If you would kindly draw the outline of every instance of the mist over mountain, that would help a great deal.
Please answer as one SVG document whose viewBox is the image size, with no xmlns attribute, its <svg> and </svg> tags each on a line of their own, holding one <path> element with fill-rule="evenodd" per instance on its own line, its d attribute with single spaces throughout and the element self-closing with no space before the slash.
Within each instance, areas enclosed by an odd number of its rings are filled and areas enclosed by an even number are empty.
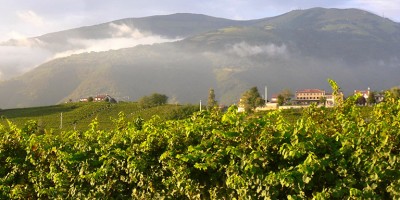
<svg viewBox="0 0 400 200">
<path fill-rule="evenodd" d="M 125 19 L 103 24 L 59 32 L 29 39 L 29 41 L 49 52 L 52 56 L 66 54 L 58 58 L 51 60 L 16 78 L 0 82 L 0 94 L 8 94 L 0 102 L 2 108 L 53 104 L 73 99 L 107 93 L 121 100 L 134 100 L 154 92 L 162 93 L 181 103 L 195 103 L 201 100 L 206 101 L 209 88 L 214 87 L 218 101 L 223 104 L 237 103 L 241 93 L 253 86 L 263 87 L 267 84 L 270 95 L 288 87 L 294 92 L 298 89 L 311 88 L 329 89 L 327 78 L 335 79 L 347 94 L 356 89 L 370 89 L 379 91 L 399 84 L 398 77 L 400 73 L 400 24 L 365 11 L 354 9 L 333 9 L 315 8 L 306 10 L 296 10 L 276 17 L 246 21 L 237 21 L 192 14 L 180 14 L 133 19 Z M 117 42 L 113 39 L 122 39 L 120 43 L 132 45 L 106 49 L 100 52 L 81 53 L 94 46 L 108 40 L 104 45 L 110 47 Z M 18 41 L 8 41 L 2 45 L 18 46 Z M 137 42 L 139 38 L 161 42 Z M 70 52 L 80 53 L 69 56 Z"/>
<path fill-rule="evenodd" d="M 97 25 L 89 26 L 47 34 L 40 36 L 31 38 L 13 39 L 6 41 L 0 43 L 0 80 L 8 79 L 20 75 L 41 64 L 56 58 L 66 57 L 75 54 L 90 52 L 98 52 L 118 49 L 132 47 L 139 45 L 153 44 L 177 41 L 193 35 L 228 26 L 239 25 L 252 22 L 250 21 L 244 22 L 212 17 L 198 14 L 186 14 L 182 13 L 169 15 L 138 18 L 130 18 L 118 20 Z"/>
</svg>

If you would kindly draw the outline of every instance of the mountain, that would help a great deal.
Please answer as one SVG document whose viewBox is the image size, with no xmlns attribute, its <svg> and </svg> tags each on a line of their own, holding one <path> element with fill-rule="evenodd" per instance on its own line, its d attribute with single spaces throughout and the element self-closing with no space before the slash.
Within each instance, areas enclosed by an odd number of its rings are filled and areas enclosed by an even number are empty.
<svg viewBox="0 0 400 200">
<path fill-rule="evenodd" d="M 185 38 L 180 40 L 150 45 L 139 45 L 134 47 L 102 52 L 83 53 L 52 60 L 17 78 L 11 80 L 0 82 L 0 92 L 8 97 L 0 99 L 0 108 L 53 104 L 72 99 L 106 93 L 123 100 L 136 100 L 142 96 L 155 92 L 162 93 L 181 103 L 194 103 L 207 99 L 208 89 L 212 87 L 216 92 L 217 100 L 223 104 L 236 103 L 243 92 L 253 86 L 263 87 L 267 84 L 270 95 L 288 87 L 293 91 L 306 88 L 314 88 L 329 89 L 327 78 L 335 79 L 346 93 L 350 94 L 355 89 L 363 89 L 369 87 L 373 90 L 383 90 L 398 84 L 398 75 L 400 71 L 400 24 L 359 9 L 334 9 L 314 8 L 305 10 L 296 10 L 276 17 L 245 21 L 236 21 L 216 18 L 200 15 L 181 14 L 150 17 L 145 20 L 157 19 L 158 23 L 134 26 L 153 33 Z M 192 19 L 206 19 L 193 30 L 189 28 L 178 29 L 175 27 L 190 27 Z M 86 37 L 104 37 L 89 35 L 93 32 L 88 31 Z M 84 27 L 83 30 L 95 30 L 94 27 Z M 62 37 L 54 33 L 52 38 Z M 80 29 L 74 30 L 84 32 Z"/>
</svg>

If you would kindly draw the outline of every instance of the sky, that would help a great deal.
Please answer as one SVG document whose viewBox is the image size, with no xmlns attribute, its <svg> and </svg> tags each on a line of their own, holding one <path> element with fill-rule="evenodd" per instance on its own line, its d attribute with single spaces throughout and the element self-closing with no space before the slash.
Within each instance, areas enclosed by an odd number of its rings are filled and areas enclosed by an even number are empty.
<svg viewBox="0 0 400 200">
<path fill-rule="evenodd" d="M 336 0 L 332 1 L 322 0 L 201 0 L 166 0 L 162 1 L 158 0 L 147 0 L 143 1 L 133 0 L 0 0 L 1 5 L 0 10 L 1 15 L 0 20 L 0 41 L 4 41 L 12 38 L 17 39 L 42 35 L 51 32 L 84 26 L 97 24 L 123 18 L 136 17 L 140 17 L 178 13 L 194 13 L 239 20 L 256 19 L 279 15 L 295 9 L 305 9 L 314 7 L 337 8 L 357 8 L 369 11 L 397 22 L 400 22 L 400 0 Z"/>
</svg>

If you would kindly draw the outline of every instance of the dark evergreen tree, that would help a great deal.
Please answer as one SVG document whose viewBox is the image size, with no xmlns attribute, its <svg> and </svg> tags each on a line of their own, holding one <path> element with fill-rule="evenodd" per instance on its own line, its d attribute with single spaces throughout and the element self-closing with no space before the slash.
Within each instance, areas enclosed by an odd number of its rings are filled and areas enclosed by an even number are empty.
<svg viewBox="0 0 400 200">
<path fill-rule="evenodd" d="M 285 97 L 283 95 L 279 94 L 277 98 L 278 102 L 278 105 L 281 106 L 285 103 Z"/>
<path fill-rule="evenodd" d="M 320 98 L 319 103 L 320 103 L 324 106 L 326 106 L 326 104 L 327 98 L 324 96 Z"/>
<path fill-rule="evenodd" d="M 359 96 L 356 101 L 356 104 L 359 105 L 363 105 L 363 107 L 366 103 L 366 98 L 363 96 Z"/>
<path fill-rule="evenodd" d="M 218 105 L 216 100 L 215 99 L 215 93 L 213 88 L 212 87 L 209 91 L 207 106 L 208 109 L 211 109 L 217 106 Z"/>
<path fill-rule="evenodd" d="M 367 103 L 368 105 L 372 105 L 376 103 L 375 92 L 369 92 L 368 99 L 367 98 Z"/>
</svg>

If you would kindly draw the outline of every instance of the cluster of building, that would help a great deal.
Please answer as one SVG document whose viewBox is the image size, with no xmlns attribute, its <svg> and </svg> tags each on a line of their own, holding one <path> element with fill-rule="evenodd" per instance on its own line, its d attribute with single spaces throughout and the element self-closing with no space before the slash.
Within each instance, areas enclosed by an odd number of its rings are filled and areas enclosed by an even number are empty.
<svg viewBox="0 0 400 200">
<path fill-rule="evenodd" d="M 333 93 L 328 93 L 324 90 L 318 89 L 306 89 L 302 90 L 296 91 L 294 99 L 292 100 L 293 104 L 300 105 L 308 105 L 312 103 L 318 103 L 316 104 L 322 103 L 326 105 L 327 106 L 333 106 L 335 103 L 335 99 L 334 95 L 331 94 Z M 271 103 L 278 103 L 278 95 L 274 94 L 271 99 Z M 338 96 L 343 99 L 343 93 L 340 93 Z"/>
<path fill-rule="evenodd" d="M 354 90 L 354 95 L 359 94 L 366 100 L 369 98 L 371 92 L 369 87 L 368 90 Z M 378 103 L 383 101 L 384 97 L 384 95 L 380 93 L 376 93 L 378 94 L 374 94 L 375 102 L 377 102 Z"/>
<path fill-rule="evenodd" d="M 256 108 L 256 110 L 261 110 L 282 109 L 299 108 L 307 106 L 313 103 L 320 105 L 324 105 L 328 107 L 333 107 L 338 99 L 342 99 L 343 101 L 344 96 L 342 92 L 336 95 L 336 96 L 321 89 L 302 89 L 304 90 L 299 90 L 294 93 L 293 99 L 291 99 L 290 103 L 286 103 L 285 105 L 279 106 L 278 103 L 278 94 L 273 94 L 271 100 L 268 102 L 266 98 L 266 104 L 262 107 Z M 370 96 L 371 91 L 369 87 L 367 90 L 354 90 L 354 95 L 360 94 L 362 99 L 367 100 Z M 379 103 L 379 102 L 383 101 L 384 95 L 382 94 L 374 94 L 375 102 Z M 239 111 L 244 110 L 243 108 L 239 108 Z"/>
<path fill-rule="evenodd" d="M 98 95 L 94 97 L 81 98 L 80 97 L 79 102 L 87 102 L 91 101 L 96 102 L 105 102 L 103 101 L 111 102 L 116 100 L 109 95 L 105 94 L 100 94 L 102 95 Z"/>
</svg>

